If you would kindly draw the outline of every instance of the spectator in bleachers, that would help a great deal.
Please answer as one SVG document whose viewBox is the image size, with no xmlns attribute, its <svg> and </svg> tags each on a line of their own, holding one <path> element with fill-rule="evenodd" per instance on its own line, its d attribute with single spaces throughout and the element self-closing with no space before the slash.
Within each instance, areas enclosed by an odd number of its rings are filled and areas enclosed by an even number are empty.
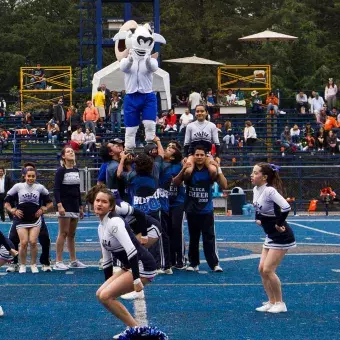
<svg viewBox="0 0 340 340">
<path fill-rule="evenodd" d="M 326 139 L 327 146 L 332 154 L 332 155 L 336 155 L 335 154 L 337 147 L 337 135 L 331 130 L 329 130 L 328 133 L 328 135 Z"/>
<path fill-rule="evenodd" d="M 327 118 L 327 116 L 325 108 L 322 108 L 319 113 L 318 115 L 317 113 L 316 120 L 318 125 L 323 127 L 326 122 Z"/>
<path fill-rule="evenodd" d="M 68 110 L 67 113 L 67 121 L 68 131 L 73 132 L 77 129 L 78 126 L 82 124 L 81 116 L 80 115 L 77 108 L 76 108 L 72 105 L 71 105 Z"/>
<path fill-rule="evenodd" d="M 338 124 L 336 118 L 330 115 L 328 115 L 325 123 L 324 124 L 324 129 L 325 131 L 329 131 L 335 128 L 338 128 Z"/>
<path fill-rule="evenodd" d="M 289 126 L 285 126 L 285 127 L 282 133 L 281 134 L 280 138 L 281 146 L 282 146 L 287 149 L 288 148 L 292 145 L 292 140 L 290 132 Z"/>
<path fill-rule="evenodd" d="M 315 141 L 316 139 L 316 146 L 319 152 L 320 151 L 324 151 L 325 145 L 325 132 L 323 127 L 322 127 L 317 131 Z"/>
<path fill-rule="evenodd" d="M 244 137 L 244 141 L 246 146 L 251 147 L 255 144 L 257 140 L 257 136 L 256 131 L 252 124 L 252 122 L 248 120 L 248 121 L 245 122 Z"/>
<path fill-rule="evenodd" d="M 314 113 L 316 117 L 319 114 L 322 109 L 324 105 L 325 104 L 323 99 L 319 94 L 318 92 L 315 92 L 315 96 L 312 100 L 311 107 L 311 113 Z"/>
<path fill-rule="evenodd" d="M 325 99 L 327 102 L 328 109 L 332 108 L 332 107 L 336 106 L 336 98 L 337 90 L 338 92 L 337 86 L 334 82 L 333 78 L 329 78 L 328 83 L 325 88 Z"/>
<path fill-rule="evenodd" d="M 84 133 L 82 131 L 82 127 L 80 126 L 78 126 L 76 131 L 73 132 L 71 136 L 71 139 L 70 144 L 73 150 L 76 151 L 80 150 L 80 149 L 84 143 L 85 139 Z"/>
<path fill-rule="evenodd" d="M 236 95 L 234 94 L 232 89 L 228 89 L 227 91 L 226 100 L 226 104 L 227 106 L 231 106 L 235 105 L 236 97 Z"/>
<path fill-rule="evenodd" d="M 33 125 L 34 120 L 33 116 L 31 112 L 27 112 L 23 115 L 22 120 L 22 126 L 23 126 L 27 127 L 30 131 L 31 129 L 32 128 L 34 124 Z"/>
<path fill-rule="evenodd" d="M 262 99 L 259 95 L 258 96 L 259 92 L 255 90 L 251 92 L 252 108 L 252 112 L 255 113 L 261 113 L 263 112 L 262 103 Z"/>
<path fill-rule="evenodd" d="M 32 78 L 30 79 L 34 89 L 42 89 L 40 90 L 46 89 L 46 84 L 45 73 L 44 69 L 42 69 L 40 64 L 37 64 L 36 68 L 32 70 Z"/>
<path fill-rule="evenodd" d="M 173 108 L 169 110 L 167 115 L 165 119 L 165 126 L 166 126 L 164 130 L 166 132 L 177 132 L 177 117 L 175 113 Z"/>
<path fill-rule="evenodd" d="M 53 116 L 55 121 L 58 125 L 60 130 L 60 133 L 64 135 L 66 130 L 67 130 L 66 123 L 66 114 L 63 107 L 63 98 L 59 98 L 59 99 L 56 105 L 54 105 L 54 114 Z"/>
<path fill-rule="evenodd" d="M 166 126 L 165 121 L 167 114 L 166 112 L 162 112 L 164 113 L 159 113 L 156 118 L 156 125 L 157 133 L 163 133 Z"/>
<path fill-rule="evenodd" d="M 302 131 L 304 137 L 306 137 L 309 132 L 312 136 L 314 136 L 315 132 L 314 134 L 314 130 L 311 126 L 311 123 L 309 122 L 307 122 L 305 127 Z"/>
<path fill-rule="evenodd" d="M 224 142 L 227 149 L 228 149 L 230 143 L 232 146 L 235 145 L 235 136 L 233 132 L 231 120 L 227 120 L 224 125 L 223 133 L 226 135 L 223 138 L 223 142 Z"/>
<path fill-rule="evenodd" d="M 194 117 L 190 112 L 188 108 L 186 108 L 184 114 L 182 114 L 179 120 L 180 126 L 179 132 L 185 133 L 186 126 L 194 120 Z"/>
<path fill-rule="evenodd" d="M 1 128 L 0 129 L 0 153 L 2 153 L 3 149 L 7 147 L 8 145 L 8 138 L 10 134 L 10 132 L 7 132 L 5 129 Z"/>
<path fill-rule="evenodd" d="M 102 91 L 100 86 L 99 88 L 98 86 L 97 91 L 93 98 L 93 104 L 95 107 L 99 115 L 99 117 L 97 120 L 103 121 L 106 119 L 105 110 L 105 95 Z M 94 131 L 96 129 L 90 128 Z"/>
<path fill-rule="evenodd" d="M 270 114 L 271 111 L 274 111 L 274 114 L 277 115 L 278 113 L 278 107 L 279 103 L 278 99 L 275 95 L 274 92 L 270 92 L 266 99 L 267 110 L 267 114 Z"/>
<path fill-rule="evenodd" d="M 7 104 L 6 103 L 5 99 L 2 97 L 0 97 L 0 117 L 4 117 L 6 113 Z"/>
<path fill-rule="evenodd" d="M 111 92 L 106 86 L 106 84 L 100 84 L 101 90 L 105 97 L 105 116 L 108 117 L 110 113 L 111 99 L 112 90 Z"/>
<path fill-rule="evenodd" d="M 56 148 L 56 144 L 59 136 L 60 131 L 59 127 L 55 122 L 54 120 L 50 120 L 47 124 L 48 139 L 48 143 L 52 143 L 54 147 L 55 148 Z"/>
<path fill-rule="evenodd" d="M 83 147 L 84 152 L 91 153 L 89 152 L 94 153 L 96 149 L 96 144 L 95 146 L 96 141 L 96 138 L 93 132 L 88 128 L 86 128 L 84 136 L 84 140 Z M 90 157 L 94 157 L 93 153 Z"/>
<path fill-rule="evenodd" d="M 123 100 L 118 96 L 118 92 L 116 91 L 112 91 L 111 94 L 111 101 L 109 113 L 111 122 L 111 131 L 115 133 L 117 129 L 117 133 L 121 132 L 121 124 L 122 114 Z"/>
<path fill-rule="evenodd" d="M 176 95 L 176 102 L 178 106 L 187 106 L 188 104 L 188 98 L 183 94 L 179 94 L 181 95 Z"/>
<path fill-rule="evenodd" d="M 189 104 L 191 112 L 191 114 L 193 114 L 194 116 L 195 112 L 196 106 L 200 104 L 201 102 L 201 95 L 196 90 L 196 88 L 193 88 L 190 95 L 189 96 Z"/>
<path fill-rule="evenodd" d="M 291 140 L 292 138 L 292 143 L 297 144 L 299 144 L 300 140 L 300 130 L 297 124 L 295 124 L 290 130 Z"/>
<path fill-rule="evenodd" d="M 331 112 L 330 110 L 330 115 L 336 118 L 337 119 L 339 112 L 338 112 L 336 107 L 332 107 Z"/>
<path fill-rule="evenodd" d="M 207 95 L 205 99 L 205 101 L 207 106 L 207 110 L 211 116 L 214 112 L 214 107 L 216 104 L 216 97 L 214 96 L 211 88 L 208 88 L 207 91 Z"/>
<path fill-rule="evenodd" d="M 88 101 L 86 102 L 87 106 L 84 111 L 83 116 L 83 121 L 85 125 L 85 128 L 90 128 L 95 134 L 97 122 L 99 118 L 99 113 L 97 109 L 98 108 L 93 105 L 92 101 Z M 104 106 L 102 108 L 104 111 Z M 100 93 L 102 94 L 101 90 Z"/>
<path fill-rule="evenodd" d="M 309 112 L 309 109 L 307 96 L 301 89 L 298 94 L 296 96 L 296 101 L 297 109 L 298 113 L 304 114 Z"/>
<path fill-rule="evenodd" d="M 307 133 L 307 135 L 302 138 L 302 150 L 304 151 L 308 151 L 313 152 L 315 148 L 315 143 L 316 145 L 315 139 L 311 133 Z"/>
</svg>

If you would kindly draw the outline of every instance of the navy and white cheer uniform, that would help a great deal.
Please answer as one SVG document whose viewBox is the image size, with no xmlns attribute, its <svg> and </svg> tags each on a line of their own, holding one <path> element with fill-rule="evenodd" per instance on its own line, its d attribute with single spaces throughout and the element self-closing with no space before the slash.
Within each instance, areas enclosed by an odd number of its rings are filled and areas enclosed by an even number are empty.
<svg viewBox="0 0 340 340">
<path fill-rule="evenodd" d="M 80 189 L 80 179 L 79 170 L 76 168 L 72 168 L 68 169 L 64 167 L 58 167 L 55 177 L 54 190 L 54 195 L 56 204 L 62 203 L 62 205 L 65 210 L 65 215 L 61 217 L 57 211 L 57 216 L 60 217 L 79 218 L 79 214 L 80 206 L 82 206 L 81 196 Z"/>
<path fill-rule="evenodd" d="M 103 255 L 103 267 L 106 281 L 112 274 L 112 268 L 113 262 L 112 257 L 118 259 L 122 264 L 124 270 L 131 270 L 133 275 L 134 280 L 143 277 L 150 280 L 154 278 L 156 274 L 156 264 L 154 259 L 150 253 L 142 246 L 135 236 L 132 230 L 126 221 L 122 218 L 114 213 L 110 212 L 102 220 L 98 228 L 98 233 Z"/>
<path fill-rule="evenodd" d="M 162 233 L 162 230 L 161 223 L 156 219 L 151 216 L 145 215 L 146 223 L 146 234 L 144 228 L 140 223 L 139 223 L 135 216 L 127 216 L 125 219 L 133 231 L 135 235 L 141 234 L 151 238 L 158 239 L 159 239 Z"/>
<path fill-rule="evenodd" d="M 216 148 L 216 156 L 219 157 L 220 144 L 218 136 L 218 132 L 217 128 L 215 124 L 206 120 L 202 122 L 196 120 L 196 121 L 188 124 L 186 128 L 184 144 L 184 151 L 185 157 L 193 153 L 196 146 L 200 145 L 205 148 L 206 152 L 210 152 L 213 144 L 215 144 Z"/>
<path fill-rule="evenodd" d="M 5 237 L 1 231 L 0 232 L 0 260 L 3 260 L 9 262 L 13 260 L 13 256 L 8 252 L 12 249 L 15 249 L 13 244 L 9 239 Z"/>
<path fill-rule="evenodd" d="M 189 244 L 189 250 L 188 254 L 190 265 L 194 267 L 199 265 L 199 243 L 201 232 L 202 234 L 203 244 L 203 248 L 206 259 L 209 266 L 212 269 L 217 266 L 219 261 L 216 248 L 216 244 L 214 218 L 214 214 L 212 196 L 212 186 L 213 182 L 206 167 L 199 169 L 195 167 L 189 179 L 185 181 L 186 186 L 185 209 L 188 225 L 190 239 Z"/>
<path fill-rule="evenodd" d="M 35 217 L 36 212 L 40 209 L 42 202 L 44 206 L 45 205 L 51 202 L 48 191 L 42 184 L 36 183 L 30 185 L 25 182 L 15 184 L 8 192 L 5 201 L 13 205 L 18 200 L 17 208 L 23 212 L 23 218 L 19 218 L 16 216 L 13 217 L 13 227 L 16 227 L 16 229 L 22 228 L 41 227 L 42 221 L 41 215 L 39 218 Z"/>
<path fill-rule="evenodd" d="M 263 247 L 267 249 L 288 249 L 296 246 L 294 234 L 290 226 L 287 224 L 286 219 L 291 209 L 289 204 L 278 192 L 275 188 L 265 184 L 259 187 L 254 187 L 253 192 L 253 202 L 256 212 L 256 220 L 260 220 L 263 228 L 266 234 L 266 238 Z M 276 230 L 275 225 L 284 226 L 286 231 L 280 232 Z"/>
</svg>

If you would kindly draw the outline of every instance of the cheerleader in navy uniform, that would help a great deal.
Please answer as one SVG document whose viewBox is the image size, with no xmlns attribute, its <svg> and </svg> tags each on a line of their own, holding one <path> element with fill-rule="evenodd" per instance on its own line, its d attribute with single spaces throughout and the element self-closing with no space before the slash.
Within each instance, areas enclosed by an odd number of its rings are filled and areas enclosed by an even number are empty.
<svg viewBox="0 0 340 340">
<path fill-rule="evenodd" d="M 71 146 L 65 146 L 61 153 L 61 167 L 58 168 L 55 176 L 54 195 L 58 210 L 57 215 L 58 216 L 59 228 L 58 236 L 56 242 L 56 263 L 53 268 L 56 270 L 67 270 L 70 268 L 86 268 L 86 266 L 76 258 L 75 241 L 75 236 L 79 218 L 83 219 L 83 208 L 81 199 L 79 170 L 75 166 L 75 153 Z M 63 263 L 62 257 L 65 240 L 67 240 L 67 244 L 70 256 L 70 265 L 68 266 Z"/>
<path fill-rule="evenodd" d="M 20 261 L 19 273 L 26 273 L 26 265 L 27 247 L 30 243 L 31 257 L 31 269 L 32 273 L 38 273 L 39 271 L 36 264 L 37 252 L 38 252 L 37 241 L 42 221 L 41 216 L 49 210 L 53 206 L 48 190 L 42 185 L 36 182 L 36 170 L 33 168 L 26 168 L 24 171 L 25 179 L 25 183 L 17 183 L 9 190 L 5 199 L 5 208 L 13 214 L 13 227 L 16 227 L 20 241 L 19 255 Z M 17 208 L 12 207 L 17 198 L 18 200 Z"/>
<path fill-rule="evenodd" d="M 259 271 L 262 279 L 263 285 L 269 300 L 263 306 L 256 308 L 257 311 L 274 313 L 287 312 L 286 306 L 282 299 L 281 283 L 279 278 L 276 273 L 276 270 L 286 253 L 288 249 L 296 247 L 294 233 L 286 221 L 288 215 L 291 208 L 288 202 L 282 196 L 279 192 L 282 190 L 282 182 L 279 175 L 279 168 L 273 164 L 263 163 L 258 163 L 253 169 L 251 176 L 252 185 L 255 185 L 253 192 L 253 201 L 256 211 L 256 224 L 263 227 L 266 234 L 266 238 L 264 243 L 259 266 Z"/>
<path fill-rule="evenodd" d="M 122 295 L 133 291 L 140 292 L 146 284 L 150 283 L 156 274 L 156 263 L 152 256 L 139 242 L 126 222 L 114 212 L 115 208 L 115 200 L 111 192 L 107 189 L 99 188 L 93 202 L 95 214 L 99 217 L 100 221 L 98 232 L 103 255 L 103 264 L 105 279 L 106 280 L 98 290 L 96 295 L 100 302 L 113 314 L 129 327 L 133 327 L 138 326 L 137 322 L 123 305 L 117 299 Z M 113 274 L 112 269 L 112 255 L 121 262 L 123 267 L 120 271 Z M 118 339 L 120 334 L 113 338 Z"/>
<path fill-rule="evenodd" d="M 18 252 L 14 249 L 14 245 L 13 244 L 9 239 L 5 237 L 1 231 L 0 232 L 0 267 L 5 264 L 11 261 L 14 257 L 18 255 Z M 0 305 L 0 317 L 4 315 L 4 313 L 2 308 Z"/>
</svg>

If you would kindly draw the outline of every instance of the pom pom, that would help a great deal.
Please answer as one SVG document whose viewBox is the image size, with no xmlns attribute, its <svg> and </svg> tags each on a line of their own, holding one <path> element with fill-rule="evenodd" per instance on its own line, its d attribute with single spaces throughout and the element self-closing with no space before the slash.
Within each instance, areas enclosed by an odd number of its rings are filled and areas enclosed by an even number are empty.
<svg viewBox="0 0 340 340">
<path fill-rule="evenodd" d="M 119 340 L 139 340 L 137 339 L 144 340 L 150 339 L 159 340 L 167 340 L 168 338 L 166 334 L 165 334 L 156 328 L 158 327 L 140 326 L 142 327 L 135 327 L 127 329 L 119 338 Z"/>
</svg>

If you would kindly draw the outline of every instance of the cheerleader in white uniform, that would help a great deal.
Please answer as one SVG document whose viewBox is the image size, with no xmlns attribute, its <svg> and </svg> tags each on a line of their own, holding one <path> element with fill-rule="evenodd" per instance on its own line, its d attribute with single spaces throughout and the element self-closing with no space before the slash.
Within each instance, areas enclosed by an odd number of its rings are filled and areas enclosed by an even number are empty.
<svg viewBox="0 0 340 340">
<path fill-rule="evenodd" d="M 0 267 L 8 262 L 12 261 L 13 257 L 17 256 L 18 252 L 14 249 L 14 245 L 13 244 L 9 239 L 5 237 L 1 231 L 0 232 Z M 4 315 L 4 313 L 2 308 L 0 305 L 0 317 Z"/>
<path fill-rule="evenodd" d="M 294 233 L 286 221 L 288 215 L 291 208 L 289 204 L 278 191 L 282 191 L 282 182 L 279 175 L 279 167 L 273 164 L 263 163 L 258 163 L 253 169 L 251 176 L 252 185 L 255 185 L 253 192 L 253 201 L 256 211 L 256 223 L 263 227 L 266 237 L 263 247 L 259 267 L 259 271 L 262 279 L 263 285 L 269 300 L 260 307 L 256 308 L 257 311 L 274 313 L 287 312 L 286 306 L 282 299 L 281 283 L 279 278 L 276 273 L 276 270 L 286 253 L 288 249 L 296 247 Z"/>
<path fill-rule="evenodd" d="M 136 321 L 124 306 L 117 299 L 122 295 L 133 291 L 140 292 L 146 284 L 150 283 L 156 274 L 156 264 L 154 259 L 150 253 L 142 246 L 127 223 L 123 219 L 114 212 L 115 206 L 115 200 L 110 190 L 99 188 L 97 193 L 94 197 L 94 211 L 100 220 L 100 224 L 98 228 L 98 233 L 103 255 L 103 265 L 105 277 L 105 282 L 98 290 L 96 294 L 99 300 L 111 313 L 124 322 L 126 326 L 133 327 L 138 326 Z M 122 270 L 113 274 L 112 269 L 112 258 L 113 256 L 119 260 L 122 264 Z M 113 338 L 119 338 L 119 335 Z"/>
</svg>

